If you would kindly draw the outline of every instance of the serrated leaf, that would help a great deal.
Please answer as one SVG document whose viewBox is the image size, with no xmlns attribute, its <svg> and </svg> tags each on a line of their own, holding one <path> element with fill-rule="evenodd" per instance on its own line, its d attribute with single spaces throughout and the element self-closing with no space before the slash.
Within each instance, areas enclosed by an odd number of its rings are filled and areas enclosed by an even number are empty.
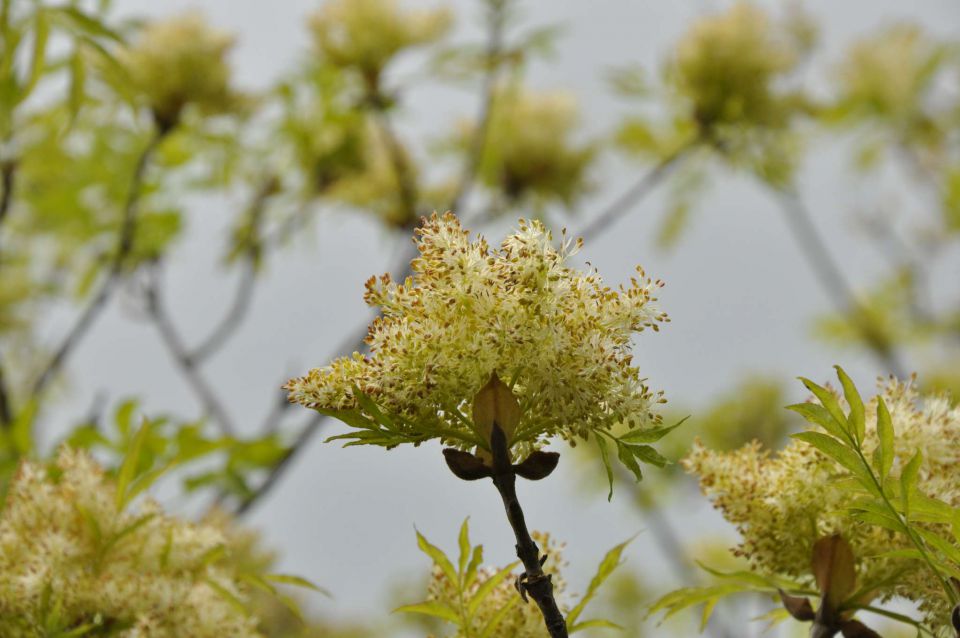
<svg viewBox="0 0 960 638">
<path fill-rule="evenodd" d="M 145 419 L 142 426 L 135 435 L 130 448 L 125 456 L 117 476 L 115 504 L 118 510 L 123 510 L 128 501 L 128 489 L 135 477 L 150 429 L 150 422 Z"/>
<path fill-rule="evenodd" d="M 800 376 L 801 381 L 814 396 L 819 400 L 821 404 L 828 412 L 841 431 L 845 432 L 849 437 L 850 432 L 846 417 L 841 408 L 837 399 L 832 392 L 808 379 Z"/>
<path fill-rule="evenodd" d="M 311 590 L 329 597 L 330 593 L 323 588 L 318 586 L 306 578 L 294 575 L 278 573 L 267 573 L 262 576 L 264 580 L 273 583 L 278 583 Z"/>
<path fill-rule="evenodd" d="M 459 584 L 458 574 L 450 561 L 441 549 L 431 544 L 419 531 L 416 531 L 418 546 L 421 550 L 431 558 L 435 565 L 437 565 L 449 580 L 451 584 L 455 586 Z"/>
<path fill-rule="evenodd" d="M 854 383 L 843 369 L 838 364 L 835 368 L 843 389 L 844 395 L 849 407 L 849 412 L 847 418 L 848 425 L 851 431 L 855 435 L 857 443 L 862 443 L 865 435 L 865 413 L 863 401 Z"/>
<path fill-rule="evenodd" d="M 470 600 L 467 607 L 468 622 L 472 619 L 489 594 L 505 579 L 510 576 L 513 570 L 519 564 L 519 560 L 510 564 L 502 569 L 485 581 L 478 587 L 476 592 Z"/>
<path fill-rule="evenodd" d="M 605 581 L 621 563 L 622 551 L 632 542 L 633 537 L 609 550 L 600 563 L 596 572 L 590 582 L 586 591 L 579 602 L 567 615 L 566 622 L 568 629 L 573 627 L 580 615 Z"/>
<path fill-rule="evenodd" d="M 830 434 L 842 440 L 845 438 L 845 432 L 842 427 L 838 424 L 828 410 L 821 405 L 810 403 L 787 405 L 786 409 L 790 410 L 799 414 L 807 421 L 814 424 L 819 425 Z"/>
<path fill-rule="evenodd" d="M 893 465 L 895 453 L 894 442 L 895 435 L 891 417 L 883 397 L 878 397 L 877 414 L 877 429 L 879 441 L 880 461 L 880 474 L 881 480 L 885 480 L 889 475 Z"/>
<path fill-rule="evenodd" d="M 460 624 L 460 618 L 456 611 L 448 606 L 436 601 L 429 601 L 420 603 L 402 606 L 394 609 L 394 613 L 414 613 L 439 618 L 458 625 Z"/>
<path fill-rule="evenodd" d="M 901 491 L 901 503 L 904 516 L 909 519 L 910 500 L 911 496 L 916 489 L 922 462 L 922 452 L 918 450 L 904 468 L 901 473 L 900 481 Z"/>
<path fill-rule="evenodd" d="M 465 569 L 471 554 L 471 546 L 469 538 L 469 530 L 468 526 L 469 518 L 465 518 L 461 526 L 458 539 L 459 551 L 460 551 L 458 564 L 459 568 L 459 572 L 461 583 L 465 575 Z"/>
<path fill-rule="evenodd" d="M 605 442 L 600 435 L 596 434 L 595 437 L 596 442 L 601 454 L 601 458 L 605 468 L 609 485 L 608 502 L 612 500 L 613 488 L 613 472 Z"/>
<path fill-rule="evenodd" d="M 654 443 L 658 441 L 675 429 L 679 427 L 691 417 L 686 416 L 675 424 L 670 426 L 665 426 L 642 430 L 632 430 L 621 437 L 620 440 L 631 443 Z"/>
<path fill-rule="evenodd" d="M 812 445 L 828 457 L 835 461 L 857 478 L 861 485 L 872 494 L 880 496 L 878 489 L 872 479 L 868 469 L 864 465 L 860 458 L 855 453 L 834 437 L 818 432 L 807 431 L 792 435 L 793 438 L 803 441 Z"/>
</svg>

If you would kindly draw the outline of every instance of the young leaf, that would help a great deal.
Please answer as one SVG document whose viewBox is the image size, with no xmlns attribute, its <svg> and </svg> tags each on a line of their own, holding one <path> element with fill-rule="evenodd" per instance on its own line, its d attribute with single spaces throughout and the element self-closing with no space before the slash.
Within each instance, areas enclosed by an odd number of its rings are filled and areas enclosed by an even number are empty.
<svg viewBox="0 0 960 638">
<path fill-rule="evenodd" d="M 617 545 L 607 552 L 600 564 L 596 573 L 588 586 L 587 590 L 579 602 L 568 614 L 566 620 L 568 630 L 571 630 L 574 625 L 586 606 L 595 595 L 597 591 L 604 582 L 621 563 L 622 552 L 633 539 L 632 537 L 626 541 Z"/>
<path fill-rule="evenodd" d="M 469 537 L 468 518 L 464 519 L 460 529 L 458 541 L 459 549 L 459 574 L 461 582 L 464 579 L 466 567 L 471 554 L 471 547 Z"/>
<path fill-rule="evenodd" d="M 902 471 L 900 479 L 901 491 L 901 501 L 904 517 L 909 519 L 909 514 L 910 500 L 911 496 L 916 489 L 919 475 L 919 471 L 922 463 L 922 453 L 919 449 L 907 464 Z"/>
<path fill-rule="evenodd" d="M 631 450 L 635 446 L 629 446 L 617 439 L 616 442 L 618 457 L 622 464 L 629 469 L 631 473 L 635 476 L 637 482 L 641 482 L 643 478 L 641 469 Z"/>
<path fill-rule="evenodd" d="M 468 621 L 473 618 L 483 602 L 494 589 L 498 585 L 506 578 L 511 575 L 513 569 L 519 564 L 519 560 L 510 564 L 502 569 L 485 581 L 478 587 L 476 592 L 470 600 L 467 609 Z"/>
<path fill-rule="evenodd" d="M 419 548 L 431 558 L 449 580 L 452 585 L 457 585 L 459 581 L 457 572 L 450 561 L 442 550 L 428 542 L 426 538 L 417 531 L 416 534 Z"/>
<path fill-rule="evenodd" d="M 832 392 L 808 379 L 800 376 L 801 382 L 806 386 L 809 391 L 815 395 L 822 405 L 828 412 L 834 421 L 840 428 L 845 433 L 849 436 L 849 428 L 846 417 L 843 412 L 838 401 Z"/>
<path fill-rule="evenodd" d="M 865 426 L 864 405 L 861 397 L 853 382 L 843 369 L 839 366 L 835 366 L 836 371 L 844 392 L 844 395 L 850 409 L 847 418 L 849 428 L 855 437 L 858 443 L 862 443 L 865 435 Z"/>
<path fill-rule="evenodd" d="M 122 510 L 128 502 L 128 488 L 136 475 L 143 452 L 144 444 L 150 433 L 150 422 L 145 419 L 142 426 L 136 434 L 119 470 L 117 477 L 116 494 L 116 506 L 118 510 Z"/>
<path fill-rule="evenodd" d="M 868 470 L 856 453 L 849 449 L 836 439 L 823 433 L 810 431 L 794 434 L 792 437 L 810 444 L 853 474 L 864 488 L 876 496 L 880 496 Z"/>
<path fill-rule="evenodd" d="M 263 579 L 270 582 L 283 584 L 311 590 L 329 597 L 331 593 L 313 583 L 309 580 L 299 576 L 286 574 L 272 573 L 267 573 L 262 576 Z"/>
<path fill-rule="evenodd" d="M 605 442 L 600 435 L 595 435 L 595 439 L 600 450 L 601 458 L 605 468 L 609 485 L 608 502 L 612 500 L 613 488 L 613 472 Z"/>
<path fill-rule="evenodd" d="M 674 425 L 658 427 L 644 430 L 632 430 L 621 437 L 621 440 L 630 443 L 655 443 L 661 439 L 673 430 L 679 427 L 691 417 L 686 416 Z"/>
<path fill-rule="evenodd" d="M 433 601 L 401 606 L 395 609 L 393 613 L 413 613 L 425 615 L 442 619 L 457 625 L 460 625 L 460 618 L 457 612 L 451 608 L 439 602 Z"/>
<path fill-rule="evenodd" d="M 786 406 L 786 409 L 790 410 L 799 414 L 807 421 L 821 426 L 830 434 L 842 440 L 846 438 L 845 430 L 836 421 L 827 409 L 820 405 L 812 403 L 803 403 Z"/>
<path fill-rule="evenodd" d="M 877 429 L 879 441 L 880 461 L 880 476 L 882 482 L 888 477 L 893 465 L 894 459 L 894 430 L 890 414 L 883 397 L 878 397 L 877 414 Z"/>
</svg>

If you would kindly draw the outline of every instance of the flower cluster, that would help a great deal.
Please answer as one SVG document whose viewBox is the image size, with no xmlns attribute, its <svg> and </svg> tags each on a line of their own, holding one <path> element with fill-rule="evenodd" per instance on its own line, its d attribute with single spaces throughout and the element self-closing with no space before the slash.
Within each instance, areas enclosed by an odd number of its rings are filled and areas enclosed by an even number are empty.
<svg viewBox="0 0 960 638">
<path fill-rule="evenodd" d="M 936 580 L 931 578 L 919 562 L 899 556 L 881 556 L 884 552 L 912 548 L 908 540 L 885 529 L 857 521 L 847 511 L 856 496 L 837 478 L 845 473 L 843 468 L 808 443 L 796 440 L 774 455 L 755 442 L 733 452 L 715 452 L 697 444 L 684 463 L 686 470 L 699 476 L 701 487 L 727 519 L 738 527 L 743 539 L 734 552 L 747 557 L 758 571 L 767 574 L 810 579 L 811 548 L 818 538 L 839 532 L 848 540 L 857 558 L 860 583 L 876 584 L 895 573 L 900 573 L 895 584 L 886 584 L 875 593 L 881 597 L 899 595 L 918 602 L 930 623 L 943 623 L 950 613 Z M 960 506 L 960 410 L 941 397 L 919 396 L 912 384 L 891 382 L 882 387 L 881 395 L 889 409 L 895 434 L 895 452 L 901 461 L 894 477 L 918 450 L 923 456 L 919 480 L 919 492 L 955 507 Z M 866 406 L 866 433 L 863 444 L 864 455 L 870 459 L 879 443 L 876 427 L 877 398 Z"/>
<path fill-rule="evenodd" d="M 493 111 L 488 124 L 489 132 L 480 169 L 482 178 L 488 186 L 499 189 L 512 201 L 522 201 L 531 197 L 538 200 L 555 200 L 569 206 L 588 189 L 587 172 L 596 153 L 593 144 L 577 144 L 572 139 L 578 120 L 577 104 L 573 96 L 562 93 L 537 93 L 513 88 L 499 91 L 493 101 Z M 466 125 L 464 129 L 465 139 L 473 138 L 475 125 Z"/>
<path fill-rule="evenodd" d="M 838 70 L 841 108 L 866 115 L 897 120 L 915 117 L 926 108 L 923 101 L 944 56 L 943 47 L 927 38 L 917 26 L 905 24 L 899 24 L 857 42 L 851 49 Z"/>
<path fill-rule="evenodd" d="M 431 43 L 444 35 L 452 24 L 451 14 L 445 9 L 403 11 L 396 0 L 333 0 L 328 2 L 312 17 L 310 24 L 316 49 L 325 60 L 335 66 L 358 71 L 372 88 L 377 86 L 383 70 L 395 55 L 406 49 Z"/>
<path fill-rule="evenodd" d="M 702 130 L 710 132 L 717 126 L 740 125 L 751 127 L 777 127 L 783 124 L 787 116 L 788 97 L 780 94 L 777 86 L 795 66 L 799 57 L 795 41 L 788 29 L 778 29 L 764 11 L 746 2 L 739 2 L 726 12 L 700 19 L 678 44 L 668 75 L 680 95 L 690 103 L 694 119 Z"/>
<path fill-rule="evenodd" d="M 66 635 L 84 626 L 109 629 L 113 636 L 147 638 L 258 636 L 256 621 L 241 609 L 246 598 L 232 569 L 219 558 L 226 541 L 221 531 L 211 525 L 195 525 L 164 515 L 155 502 L 145 501 L 135 513 L 118 506 L 116 487 L 89 455 L 64 448 L 50 466 L 23 461 L 11 485 L 0 519 L 0 636 Z"/>
<path fill-rule="evenodd" d="M 457 626 L 457 632 L 450 638 L 464 638 L 481 634 L 484 628 L 497 616 L 506 609 L 496 626 L 496 636 L 504 638 L 548 638 L 549 635 L 538 607 L 531 602 L 526 604 L 518 597 L 513 578 L 501 578 L 484 597 L 471 621 L 471 627 Z M 456 583 L 451 582 L 439 566 L 434 565 L 428 585 L 427 601 L 455 608 L 462 604 L 461 600 L 472 601 L 489 580 L 501 571 L 492 567 L 481 567 L 467 589 L 460 595 Z M 569 606 L 562 602 L 567 585 L 559 570 L 566 566 L 562 556 L 565 545 L 554 540 L 546 533 L 535 531 L 531 534 L 541 551 L 551 558 L 544 564 L 544 573 L 550 575 L 554 594 L 560 601 L 561 610 L 566 616 Z"/>
<path fill-rule="evenodd" d="M 420 255 L 412 262 L 413 276 L 398 284 L 387 275 L 367 281 L 366 302 L 382 310 L 368 331 L 369 357 L 356 353 L 287 383 L 290 400 L 314 409 L 344 413 L 360 409 L 369 416 L 376 416 L 363 400 L 370 399 L 386 413 L 390 428 L 381 434 L 360 430 L 356 436 L 369 442 L 390 445 L 436 438 L 463 448 L 486 445 L 468 416 L 472 399 L 494 374 L 509 384 L 522 409 L 510 442 L 516 456 L 523 456 L 548 437 L 559 436 L 571 441 L 622 422 L 635 429 L 660 420 L 653 410 L 661 395 L 650 390 L 632 362 L 631 335 L 666 320 L 666 315 L 656 308 L 654 293 L 662 284 L 646 277 L 641 269 L 631 283 L 616 290 L 604 285 L 596 271 L 575 271 L 565 264 L 575 249 L 566 238 L 558 249 L 543 224 L 521 220 L 519 230 L 505 238 L 498 249 L 491 249 L 482 236 L 472 242 L 454 214 L 432 215 L 417 232 Z M 343 419 L 356 426 L 358 422 L 350 417 Z"/>
<path fill-rule="evenodd" d="M 229 89 L 230 72 L 226 56 L 233 44 L 233 37 L 209 27 L 200 14 L 190 13 L 170 20 L 148 24 L 130 49 L 122 52 L 120 59 L 127 71 L 130 83 L 138 95 L 150 108 L 159 126 L 169 128 L 178 122 L 185 107 L 192 105 L 205 113 L 218 113 L 228 111 L 236 104 L 236 95 Z"/>
</svg>

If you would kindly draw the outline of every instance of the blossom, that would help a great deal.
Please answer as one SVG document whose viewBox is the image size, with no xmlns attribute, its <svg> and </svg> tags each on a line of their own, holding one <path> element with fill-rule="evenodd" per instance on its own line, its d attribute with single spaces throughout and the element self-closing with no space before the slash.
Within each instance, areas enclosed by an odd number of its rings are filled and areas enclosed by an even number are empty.
<svg viewBox="0 0 960 638">
<path fill-rule="evenodd" d="M 445 9 L 403 11 L 396 0 L 333 0 L 326 3 L 309 21 L 316 49 L 327 61 L 338 67 L 355 69 L 367 80 L 371 88 L 376 87 L 383 70 L 395 55 L 406 49 L 430 43 L 444 35 L 451 25 L 452 19 L 450 12 Z"/>
<path fill-rule="evenodd" d="M 89 455 L 65 447 L 51 465 L 23 461 L 12 482 L 0 518 L 0 636 L 40 636 L 52 626 L 63 632 L 88 624 L 116 629 L 120 638 L 235 637 L 257 637 L 256 620 L 237 608 L 246 600 L 237 574 L 218 557 L 226 542 L 221 530 L 206 524 L 196 525 L 165 515 L 157 503 L 147 500 L 135 511 L 118 506 L 116 487 Z"/>
<path fill-rule="evenodd" d="M 743 538 L 734 553 L 747 557 L 755 569 L 766 574 L 808 579 L 812 548 L 817 539 L 838 532 L 848 540 L 857 558 L 860 583 L 877 584 L 898 573 L 895 583 L 886 583 L 875 592 L 881 599 L 898 595 L 918 602 L 928 622 L 936 625 L 947 622 L 949 607 L 936 580 L 931 578 L 923 565 L 901 556 L 882 555 L 887 551 L 913 548 L 908 539 L 879 527 L 856 521 L 847 511 L 856 496 L 838 480 L 846 470 L 809 444 L 795 439 L 782 450 L 773 454 L 756 441 L 732 452 L 716 452 L 697 444 L 682 465 L 699 478 L 701 487 L 729 522 L 736 525 Z M 896 435 L 894 446 L 902 467 L 918 450 L 922 456 L 918 486 L 921 493 L 955 507 L 960 506 L 960 408 L 954 407 L 942 396 L 920 396 L 913 384 L 891 381 L 881 386 L 881 395 L 889 410 Z M 866 457 L 871 458 L 879 443 L 876 426 L 877 398 L 866 405 L 866 432 L 862 448 Z M 893 474 L 895 481 L 901 469 L 895 468 Z"/>
<path fill-rule="evenodd" d="M 787 99 L 777 91 L 777 85 L 795 66 L 799 57 L 793 37 L 787 29 L 778 29 L 764 11 L 746 2 L 739 2 L 723 13 L 699 19 L 678 44 L 668 75 L 680 94 L 690 103 L 694 119 L 703 130 L 725 125 L 781 126 L 786 118 Z"/>
<path fill-rule="evenodd" d="M 146 102 L 161 127 L 171 127 L 177 123 L 186 105 L 193 105 L 205 113 L 218 113 L 230 110 L 236 99 L 229 86 L 230 71 L 225 57 L 234 43 L 234 37 L 211 28 L 199 13 L 189 13 L 172 19 L 149 24 L 142 32 L 136 42 L 119 56 L 128 73 L 130 82 L 141 99 Z"/>
<path fill-rule="evenodd" d="M 367 281 L 365 301 L 381 311 L 368 330 L 369 356 L 355 353 L 286 383 L 291 401 L 338 416 L 359 430 L 351 435 L 360 441 L 390 446 L 436 438 L 461 448 L 489 447 L 470 418 L 472 399 L 494 374 L 507 383 L 521 406 L 521 415 L 510 440 L 515 456 L 524 456 L 549 438 L 586 439 L 590 432 L 607 431 L 621 423 L 636 429 L 661 420 L 654 410 L 662 395 L 649 389 L 632 361 L 631 335 L 668 320 L 656 306 L 654 293 L 662 284 L 647 277 L 639 266 L 629 285 L 615 289 L 605 286 L 596 271 L 576 271 L 566 261 L 581 245 L 566 239 L 556 248 L 550 233 L 541 222 L 520 220 L 519 229 L 504 239 L 499 248 L 493 250 L 481 236 L 472 241 L 453 213 L 431 216 L 416 233 L 419 256 L 411 263 L 413 275 L 400 284 L 387 275 Z M 369 417 L 388 424 L 381 429 L 369 430 Z"/>
<path fill-rule="evenodd" d="M 575 142 L 572 138 L 578 122 L 577 102 L 573 96 L 562 92 L 533 92 L 515 87 L 498 91 L 494 98 L 480 170 L 481 177 L 488 186 L 499 189 L 514 203 L 530 198 L 543 201 L 555 200 L 570 206 L 588 189 L 587 172 L 596 154 L 595 144 Z M 463 139 L 473 139 L 476 123 L 463 125 Z"/>
</svg>

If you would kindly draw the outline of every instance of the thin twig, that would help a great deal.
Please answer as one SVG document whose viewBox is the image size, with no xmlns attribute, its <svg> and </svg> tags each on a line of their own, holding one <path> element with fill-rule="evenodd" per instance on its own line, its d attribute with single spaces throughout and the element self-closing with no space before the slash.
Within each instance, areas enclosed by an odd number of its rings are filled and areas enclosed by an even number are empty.
<svg viewBox="0 0 960 638">
<path fill-rule="evenodd" d="M 145 173 L 150 159 L 166 133 L 164 129 L 157 129 L 140 155 L 133 173 L 127 198 L 123 211 L 123 219 L 115 251 L 106 278 L 92 300 L 75 323 L 35 382 L 31 392 L 31 397 L 36 398 L 42 393 L 63 365 L 71 352 L 80 342 L 104 308 L 122 278 L 125 263 L 133 247 L 136 228 L 137 210 L 142 190 Z"/>
<path fill-rule="evenodd" d="M 159 262 L 151 272 L 152 276 L 146 288 L 147 313 L 157 328 L 163 341 L 174 360 L 179 365 L 191 388 L 197 396 L 208 415 L 214 419 L 225 434 L 232 435 L 237 432 L 227 411 L 201 374 L 165 309 L 159 288 Z"/>
<path fill-rule="evenodd" d="M 5 221 L 12 203 L 16 172 L 16 162 L 12 160 L 2 162 L 0 169 L 0 186 L 2 186 L 2 193 L 0 193 L 0 228 Z M 2 360 L 0 360 L 0 428 L 7 429 L 12 425 L 14 411 Z M 0 267 L 2 267 L 2 249 L 0 249 Z"/>
<path fill-rule="evenodd" d="M 245 249 L 244 265 L 233 300 L 226 314 L 203 340 L 189 353 L 189 358 L 196 363 L 200 363 L 207 358 L 217 352 L 241 324 L 250 308 L 255 285 L 257 268 L 263 249 L 260 231 L 267 200 L 276 190 L 276 180 L 272 178 L 265 181 L 256 192 L 248 211 L 250 228 L 249 229 L 248 245 Z"/>
<path fill-rule="evenodd" d="M 773 189 L 792 234 L 808 264 L 824 291 L 828 294 L 837 310 L 849 316 L 853 322 L 854 328 L 859 331 L 869 349 L 886 369 L 899 378 L 905 378 L 905 367 L 895 351 L 864 319 L 864 310 L 841 268 L 828 251 L 826 245 L 802 199 L 794 189 Z"/>
<path fill-rule="evenodd" d="M 495 421 L 491 437 L 491 448 L 493 459 L 493 482 L 501 496 L 508 519 L 515 535 L 517 556 L 522 561 L 525 571 L 518 583 L 518 588 L 524 597 L 528 594 L 537 604 L 543 616 L 549 635 L 553 638 L 566 638 L 568 635 L 566 623 L 554 597 L 551 577 L 542 571 L 542 563 L 547 557 L 541 558 L 539 548 L 527 529 L 524 514 L 516 493 L 516 474 L 510 460 L 505 434 Z"/>
<path fill-rule="evenodd" d="M 607 230 L 611 225 L 630 212 L 630 210 L 649 195 L 656 186 L 676 168 L 695 146 L 696 142 L 692 142 L 682 146 L 661 160 L 640 177 L 640 179 L 625 191 L 599 214 L 592 218 L 583 229 L 573 235 L 586 241 Z"/>
</svg>

